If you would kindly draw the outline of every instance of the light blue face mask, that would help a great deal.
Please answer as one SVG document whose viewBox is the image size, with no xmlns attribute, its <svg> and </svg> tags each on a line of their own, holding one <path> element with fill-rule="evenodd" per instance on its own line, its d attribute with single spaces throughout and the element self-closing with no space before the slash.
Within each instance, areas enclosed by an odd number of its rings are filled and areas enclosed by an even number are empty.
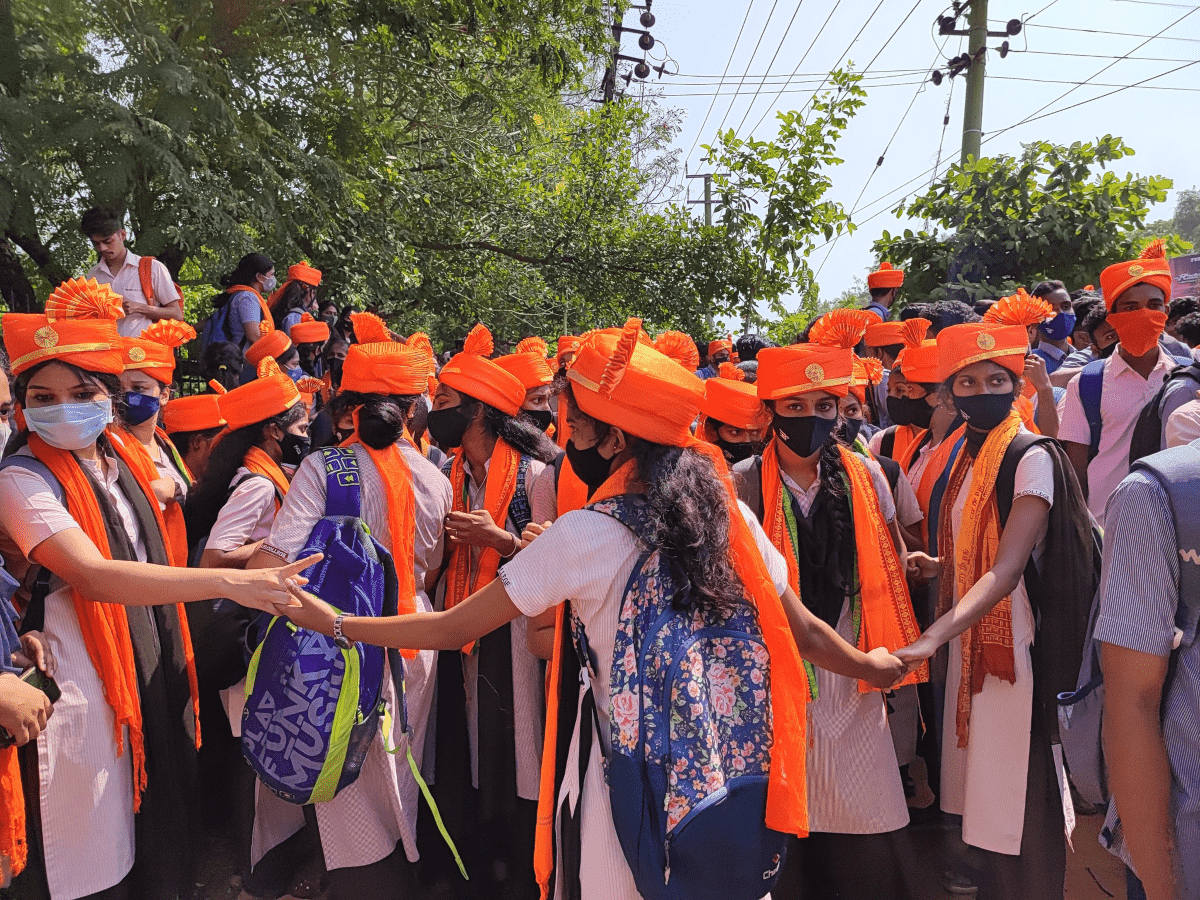
<svg viewBox="0 0 1200 900">
<path fill-rule="evenodd" d="M 29 430 L 40 437 L 53 447 L 70 451 L 78 451 L 90 447 L 113 419 L 112 401 L 107 399 L 98 402 L 69 403 L 37 408 L 25 408 L 24 413 Z"/>
</svg>

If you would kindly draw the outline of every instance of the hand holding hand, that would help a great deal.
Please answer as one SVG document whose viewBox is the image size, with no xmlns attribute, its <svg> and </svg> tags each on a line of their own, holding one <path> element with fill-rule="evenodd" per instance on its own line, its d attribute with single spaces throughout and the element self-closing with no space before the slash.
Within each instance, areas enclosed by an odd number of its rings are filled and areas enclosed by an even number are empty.
<svg viewBox="0 0 1200 900">
<path fill-rule="evenodd" d="M 910 551 L 907 555 L 907 571 L 909 576 L 919 581 L 926 582 L 939 576 L 941 564 L 940 557 L 931 557 L 922 551 Z"/>
<path fill-rule="evenodd" d="M 277 609 L 278 615 L 286 615 L 296 626 L 329 636 L 333 635 L 333 624 L 338 612 L 329 604 L 298 586 L 290 588 L 291 599 L 298 605 L 282 606 Z"/>
<path fill-rule="evenodd" d="M 0 726 L 11 735 L 17 746 L 21 746 L 36 738 L 45 728 L 52 711 L 52 705 L 46 694 L 11 674 L 0 675 Z"/>
<path fill-rule="evenodd" d="M 323 559 L 323 554 L 318 553 L 305 559 L 275 568 L 240 570 L 231 570 L 230 574 L 235 580 L 235 589 L 230 592 L 230 598 L 241 605 L 276 615 L 284 614 L 287 610 L 300 604 L 293 591 L 307 583 L 307 579 L 298 574 Z"/>
<path fill-rule="evenodd" d="M 874 687 L 883 690 L 890 688 L 904 677 L 908 673 L 905 665 L 898 657 L 892 654 L 884 647 L 878 647 L 868 652 L 869 663 L 871 667 L 871 673 L 865 680 Z"/>
<path fill-rule="evenodd" d="M 446 516 L 445 525 L 447 538 L 451 544 L 464 544 L 492 549 L 504 556 L 510 555 L 520 548 L 518 540 L 507 531 L 496 524 L 488 510 L 484 509 L 467 512 L 453 511 Z"/>
<path fill-rule="evenodd" d="M 933 655 L 939 647 L 927 635 L 923 635 L 907 647 L 898 649 L 894 655 L 904 663 L 906 674 L 916 669 Z"/>
</svg>

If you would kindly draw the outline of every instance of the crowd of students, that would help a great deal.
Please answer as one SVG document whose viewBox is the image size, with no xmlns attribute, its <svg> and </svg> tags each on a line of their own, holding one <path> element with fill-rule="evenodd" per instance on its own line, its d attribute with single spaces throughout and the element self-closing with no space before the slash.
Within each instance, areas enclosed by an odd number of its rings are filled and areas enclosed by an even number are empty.
<svg viewBox="0 0 1200 900">
<path fill-rule="evenodd" d="M 0 885 L 15 899 L 190 897 L 201 822 L 228 829 L 241 850 L 241 900 L 284 896 L 371 897 L 639 898 L 645 894 L 612 791 L 613 753 L 637 746 L 649 723 L 747 719 L 758 702 L 770 743 L 708 741 L 768 786 L 756 824 L 790 836 L 765 880 L 776 898 L 916 898 L 910 815 L 959 817 L 962 843 L 940 875 L 947 892 L 1017 900 L 1063 897 L 1071 796 L 1058 742 L 1058 696 L 1076 689 L 1090 637 L 1100 642 L 1110 803 L 1101 841 L 1128 864 L 1129 897 L 1200 898 L 1200 816 L 1196 772 L 1200 558 L 1179 497 L 1200 496 L 1196 346 L 1200 311 L 1191 297 L 1169 303 L 1170 275 L 1160 246 L 1099 272 L 1100 292 L 1048 281 L 981 305 L 898 303 L 905 273 L 886 264 L 870 276 L 870 304 L 823 314 L 787 347 L 751 335 L 699 344 L 678 331 L 650 337 L 637 320 L 548 343 L 530 336 L 499 357 L 489 330 L 479 324 L 440 362 L 427 335 L 397 336 L 380 317 L 320 297 L 321 272 L 297 262 L 280 284 L 270 258 L 248 253 L 227 276 L 206 322 L 185 324 L 181 294 L 161 262 L 129 252 L 119 217 L 90 209 L 81 226 L 100 258 L 87 276 L 57 285 L 40 315 L 3 315 L 7 370 L 0 382 L 0 578 L 0 727 Z M 273 616 L 344 642 L 402 649 L 403 698 L 384 677 L 388 717 L 365 751 L 359 776 L 329 800 L 298 806 L 271 792 L 240 759 L 248 659 L 262 618 Z M 349 617 L 306 590 L 304 549 L 329 500 L 321 446 L 352 451 L 361 476 L 361 520 L 396 562 L 399 616 Z M 746 616 L 762 647 L 697 669 L 713 700 L 680 717 L 636 689 L 631 617 L 658 602 L 710 625 Z M 698 801 L 672 792 L 688 777 L 713 790 L 714 769 L 676 759 L 664 803 L 673 828 Z M 198 339 L 207 392 L 177 395 L 177 348 Z"/>
</svg>

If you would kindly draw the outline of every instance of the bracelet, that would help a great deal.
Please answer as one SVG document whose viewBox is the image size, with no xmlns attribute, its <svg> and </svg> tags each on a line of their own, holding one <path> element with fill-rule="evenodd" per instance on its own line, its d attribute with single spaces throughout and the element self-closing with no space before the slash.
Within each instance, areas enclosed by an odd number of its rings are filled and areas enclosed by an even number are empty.
<svg viewBox="0 0 1200 900">
<path fill-rule="evenodd" d="M 512 546 L 508 553 L 504 555 L 504 558 L 512 558 L 521 548 L 521 540 L 510 532 L 506 532 L 512 540 Z"/>
</svg>

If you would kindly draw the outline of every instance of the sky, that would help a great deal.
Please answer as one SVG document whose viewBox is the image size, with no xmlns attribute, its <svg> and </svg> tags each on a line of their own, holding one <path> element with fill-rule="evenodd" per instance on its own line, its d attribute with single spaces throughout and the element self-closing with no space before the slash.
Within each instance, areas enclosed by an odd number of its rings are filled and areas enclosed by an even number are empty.
<svg viewBox="0 0 1200 900">
<path fill-rule="evenodd" d="M 935 87 L 928 79 L 929 73 L 966 49 L 966 38 L 938 36 L 934 20 L 949 9 L 947 0 L 686 0 L 653 0 L 655 48 L 650 51 L 652 65 L 667 55 L 678 64 L 679 75 L 650 78 L 663 104 L 683 112 L 682 129 L 675 142 L 692 173 L 706 171 L 700 144 L 710 143 L 720 127 L 765 141 L 776 134 L 775 110 L 802 109 L 826 72 L 850 59 L 866 76 L 867 104 L 851 122 L 837 149 L 844 163 L 833 171 L 830 197 L 851 210 L 859 231 L 814 251 L 808 262 L 819 274 L 822 298 L 833 298 L 869 271 L 875 261 L 870 247 L 883 231 L 915 226 L 890 212 L 910 192 L 923 190 L 940 155 L 943 169 L 960 157 L 965 80 L 961 76 Z M 1152 207 L 1151 219 L 1168 218 L 1173 213 L 1175 190 L 1200 186 L 1200 35 L 1200 8 L 1191 3 L 1139 0 L 989 0 L 989 29 L 1002 31 L 1009 18 L 1026 20 L 1007 57 L 988 53 L 983 119 L 985 155 L 1020 153 L 1020 144 L 1043 139 L 1065 145 L 1113 133 L 1137 151 L 1116 171 L 1169 177 L 1176 186 L 1165 203 Z M 625 34 L 622 52 L 639 57 L 636 34 Z M 624 25 L 637 28 L 638 9 L 627 11 Z M 1103 95 L 1159 74 L 1145 86 Z M 691 197 L 701 196 L 701 180 L 691 180 Z M 987 138 L 1036 114 L 1043 117 Z M 987 45 L 998 48 L 1004 38 L 992 37 Z M 882 166 L 875 165 L 891 138 Z M 942 128 L 949 98 L 949 124 Z M 1054 112 L 1085 100 L 1078 108 Z"/>
</svg>

